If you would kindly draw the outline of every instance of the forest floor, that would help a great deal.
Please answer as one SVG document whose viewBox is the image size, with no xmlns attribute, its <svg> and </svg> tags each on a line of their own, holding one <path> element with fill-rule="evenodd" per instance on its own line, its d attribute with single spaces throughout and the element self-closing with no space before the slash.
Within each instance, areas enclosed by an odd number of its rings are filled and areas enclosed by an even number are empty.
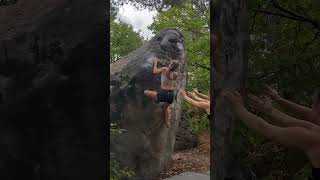
<svg viewBox="0 0 320 180">
<path fill-rule="evenodd" d="M 171 165 L 170 168 L 160 174 L 158 178 L 161 179 L 167 178 L 173 176 L 180 174 L 184 172 L 193 172 L 205 174 L 208 174 L 210 167 L 210 135 L 209 131 L 205 131 L 198 136 L 199 140 L 199 143 L 197 147 L 191 149 L 187 149 L 182 151 L 174 152 L 172 158 L 173 160 Z"/>
</svg>

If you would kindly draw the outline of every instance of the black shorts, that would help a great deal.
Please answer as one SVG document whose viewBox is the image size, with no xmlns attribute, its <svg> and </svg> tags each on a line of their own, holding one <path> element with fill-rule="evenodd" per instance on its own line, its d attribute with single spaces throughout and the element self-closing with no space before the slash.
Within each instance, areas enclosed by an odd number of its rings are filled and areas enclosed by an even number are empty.
<svg viewBox="0 0 320 180">
<path fill-rule="evenodd" d="M 157 94 L 156 103 L 162 102 L 166 102 L 167 103 L 172 104 L 174 100 L 174 94 L 173 90 L 169 90 L 161 89 L 160 90 Z"/>
</svg>

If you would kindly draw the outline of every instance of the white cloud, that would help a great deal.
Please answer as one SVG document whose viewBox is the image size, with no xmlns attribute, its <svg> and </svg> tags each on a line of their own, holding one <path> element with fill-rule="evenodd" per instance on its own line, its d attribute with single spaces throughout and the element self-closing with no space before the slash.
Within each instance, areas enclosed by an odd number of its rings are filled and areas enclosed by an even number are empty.
<svg viewBox="0 0 320 180">
<path fill-rule="evenodd" d="M 132 5 L 126 4 L 120 7 L 119 6 L 119 11 L 117 15 L 117 18 L 133 26 L 135 31 L 137 31 L 141 30 L 141 35 L 147 39 L 155 35 L 146 27 L 153 23 L 153 17 L 158 13 L 155 11 L 151 11 L 144 9 L 139 10 L 135 9 Z"/>
</svg>

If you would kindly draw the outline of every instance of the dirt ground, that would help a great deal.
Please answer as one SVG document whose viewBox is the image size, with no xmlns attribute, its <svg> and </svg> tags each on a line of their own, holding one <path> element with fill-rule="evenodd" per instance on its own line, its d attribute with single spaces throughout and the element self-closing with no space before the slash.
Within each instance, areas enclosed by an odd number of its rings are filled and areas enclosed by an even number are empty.
<svg viewBox="0 0 320 180">
<path fill-rule="evenodd" d="M 172 155 L 173 160 L 171 165 L 169 169 L 164 172 L 160 174 L 158 178 L 161 179 L 167 178 L 184 172 L 195 172 L 205 174 L 207 174 L 210 168 L 210 135 L 209 130 L 205 132 L 201 133 L 198 138 L 199 138 L 199 144 L 197 147 L 173 153 L 173 157 Z"/>
</svg>

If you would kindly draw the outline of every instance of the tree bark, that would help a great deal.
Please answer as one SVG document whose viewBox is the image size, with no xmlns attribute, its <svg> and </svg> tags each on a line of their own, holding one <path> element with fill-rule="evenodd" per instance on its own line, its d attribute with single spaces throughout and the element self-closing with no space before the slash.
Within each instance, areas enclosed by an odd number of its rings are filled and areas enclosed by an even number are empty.
<svg viewBox="0 0 320 180">
<path fill-rule="evenodd" d="M 64 180 L 104 179 L 107 169 L 107 162 L 105 156 L 107 140 L 105 136 L 107 132 L 105 128 L 107 109 L 106 96 L 108 89 L 105 85 L 107 73 L 105 58 L 106 44 L 105 40 L 107 8 L 104 1 L 92 0 L 80 0 L 76 1 L 60 0 L 20 0 L 14 4 L 0 9 L 0 84 L 0 142 L 1 146 L 0 161 L 0 171 L 1 179 Z"/>
<path fill-rule="evenodd" d="M 211 14 L 212 25 L 211 23 L 211 47 L 213 71 L 212 70 L 213 95 L 213 105 L 212 107 L 213 117 L 211 125 L 212 137 L 213 143 L 211 143 L 211 170 L 211 178 L 215 180 L 234 179 L 244 179 L 243 174 L 232 154 L 233 132 L 235 128 L 235 117 L 228 107 L 223 97 L 220 96 L 220 91 L 229 90 L 233 91 L 238 90 L 244 95 L 247 75 L 247 68 L 249 41 L 247 8 L 245 0 L 214 0 L 211 4 L 213 11 Z"/>
</svg>

